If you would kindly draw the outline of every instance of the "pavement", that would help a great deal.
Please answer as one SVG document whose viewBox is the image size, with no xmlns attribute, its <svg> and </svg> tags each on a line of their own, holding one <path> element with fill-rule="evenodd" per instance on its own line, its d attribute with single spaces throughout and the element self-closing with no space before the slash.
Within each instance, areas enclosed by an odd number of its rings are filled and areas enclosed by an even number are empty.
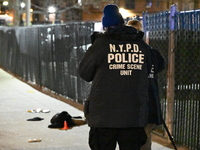
<svg viewBox="0 0 200 150">
<path fill-rule="evenodd" d="M 0 70 L 0 150 L 89 150 L 88 141 L 88 136 L 89 128 L 87 124 L 79 126 L 77 126 L 67 130 L 52 129 L 48 128 L 51 119 L 55 114 L 63 111 L 67 111 L 71 116 L 76 116 L 83 115 L 82 111 L 58 99 L 51 96 L 45 94 L 39 91 L 27 84 L 21 81 L 15 77 L 1 69 Z M 172 150 L 164 146 L 153 141 L 152 146 L 152 150 Z M 39 109 L 50 110 L 50 112 L 46 113 L 31 113 L 27 110 Z M 38 121 L 27 121 L 27 120 L 35 117 L 45 118 L 44 120 Z M 29 140 L 34 140 L 35 138 L 39 142 L 29 142 Z M 119 149 L 118 147 L 115 149 Z"/>
</svg>

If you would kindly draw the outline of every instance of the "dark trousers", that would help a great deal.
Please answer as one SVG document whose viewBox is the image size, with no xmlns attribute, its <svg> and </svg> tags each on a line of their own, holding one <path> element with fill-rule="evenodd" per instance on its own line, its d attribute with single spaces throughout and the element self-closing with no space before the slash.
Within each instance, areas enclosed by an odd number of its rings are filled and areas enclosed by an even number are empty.
<svg viewBox="0 0 200 150">
<path fill-rule="evenodd" d="M 89 134 L 89 145 L 91 149 L 92 150 L 115 150 L 116 146 L 117 142 L 120 150 L 140 150 L 140 147 L 144 144 L 145 144 L 147 137 L 144 128 L 91 128 Z"/>
</svg>

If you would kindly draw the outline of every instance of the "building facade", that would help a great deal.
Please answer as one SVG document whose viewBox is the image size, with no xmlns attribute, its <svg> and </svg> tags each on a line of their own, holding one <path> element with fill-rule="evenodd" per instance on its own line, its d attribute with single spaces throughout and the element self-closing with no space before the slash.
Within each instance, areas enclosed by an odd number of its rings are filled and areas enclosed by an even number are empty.
<svg viewBox="0 0 200 150">
<path fill-rule="evenodd" d="M 142 13 L 145 12 L 154 13 L 162 11 L 169 10 L 171 5 L 176 4 L 179 11 L 183 11 L 196 9 L 200 8 L 200 0 L 31 0 L 31 16 L 30 21 L 31 19 L 32 24 L 57 23 L 71 21 L 101 21 L 102 15 L 102 11 L 105 5 L 110 4 L 118 4 L 121 13 L 124 18 L 131 17 L 142 16 Z M 13 23 L 15 26 L 20 25 L 24 25 L 23 23 L 26 19 L 26 0 L 0 0 L 0 12 L 2 16 L 2 13 L 9 15 L 13 18 Z M 8 5 L 3 5 L 4 1 L 8 1 Z"/>
<path fill-rule="evenodd" d="M 196 9 L 200 9 L 200 1 L 198 0 L 116 0 L 109 3 L 113 3 L 117 4 L 122 11 L 122 15 L 124 18 L 129 17 L 142 16 L 142 13 L 145 12 L 154 13 L 162 11 L 169 10 L 171 5 L 176 4 L 179 11 L 192 10 Z M 102 0 L 98 2 L 98 5 L 91 5 L 85 9 L 82 10 L 82 20 L 95 20 L 99 21 L 101 20 L 103 7 L 107 4 L 109 4 Z"/>
</svg>

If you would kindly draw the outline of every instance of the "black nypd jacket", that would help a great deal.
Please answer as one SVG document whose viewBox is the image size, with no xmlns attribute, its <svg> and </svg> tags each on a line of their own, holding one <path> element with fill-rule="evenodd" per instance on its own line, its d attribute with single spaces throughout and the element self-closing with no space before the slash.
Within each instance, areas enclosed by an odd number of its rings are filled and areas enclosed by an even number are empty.
<svg viewBox="0 0 200 150">
<path fill-rule="evenodd" d="M 157 125 L 165 123 L 163 121 L 161 108 L 160 101 L 158 85 L 158 73 L 165 69 L 165 61 L 161 54 L 155 49 L 151 48 L 152 63 L 152 67 L 151 71 L 149 75 L 149 102 L 148 123 L 153 124 L 157 124 Z"/>
<path fill-rule="evenodd" d="M 151 67 L 151 58 L 149 48 L 144 41 L 140 38 L 138 38 L 138 33 L 136 29 L 132 27 L 122 26 L 119 27 L 111 28 L 103 34 L 98 35 L 98 37 L 93 44 L 87 51 L 80 62 L 78 71 L 80 76 L 86 81 L 92 81 L 92 85 L 90 93 L 88 98 L 85 104 L 84 112 L 90 127 L 109 127 L 116 128 L 139 127 L 143 127 L 147 124 L 148 120 L 148 83 L 149 85 L 148 77 Z"/>
</svg>

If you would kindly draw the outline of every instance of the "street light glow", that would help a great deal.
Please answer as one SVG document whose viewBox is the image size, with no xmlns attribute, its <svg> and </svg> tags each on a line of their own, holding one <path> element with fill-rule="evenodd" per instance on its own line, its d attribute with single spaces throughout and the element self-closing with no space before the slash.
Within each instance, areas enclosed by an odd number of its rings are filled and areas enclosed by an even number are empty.
<svg viewBox="0 0 200 150">
<path fill-rule="evenodd" d="M 54 6 L 50 6 L 48 9 L 48 12 L 51 13 L 55 13 L 56 12 L 56 8 Z"/>
<path fill-rule="evenodd" d="M 128 12 L 126 9 L 122 8 L 120 8 L 119 11 L 121 14 L 127 14 Z"/>
<path fill-rule="evenodd" d="M 129 13 L 131 12 L 123 8 L 120 8 L 119 11 L 124 18 L 130 17 L 135 15 L 133 14 L 135 13 Z"/>
<path fill-rule="evenodd" d="M 78 0 L 78 4 L 82 5 L 80 4 L 82 4 L 82 0 Z"/>
<path fill-rule="evenodd" d="M 23 1 L 20 5 L 21 8 L 25 8 L 25 3 Z"/>
<path fill-rule="evenodd" d="M 3 4 L 4 6 L 8 6 L 9 2 L 8 4 L 8 1 L 4 1 Z"/>
</svg>

